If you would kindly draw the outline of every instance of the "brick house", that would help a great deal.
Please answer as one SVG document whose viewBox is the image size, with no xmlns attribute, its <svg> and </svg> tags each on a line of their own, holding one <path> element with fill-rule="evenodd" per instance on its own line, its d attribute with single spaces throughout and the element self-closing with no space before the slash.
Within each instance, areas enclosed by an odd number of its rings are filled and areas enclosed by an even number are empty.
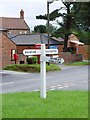
<svg viewBox="0 0 90 120">
<path fill-rule="evenodd" d="M 15 43 L 13 41 L 12 42 L 10 38 L 18 34 L 28 34 L 30 33 L 30 29 L 26 22 L 25 23 L 24 16 L 24 12 L 22 9 L 20 12 L 20 18 L 12 18 L 4 17 L 0 17 L 0 68 L 4 67 L 9 64 L 13 64 L 14 63 L 13 58 L 13 54 L 17 51 L 17 47 Z"/>
<path fill-rule="evenodd" d="M 19 34 L 26 34 L 30 33 L 30 29 L 26 22 L 25 23 L 24 16 L 24 12 L 21 8 L 20 14 L 20 18 L 14 18 L 8 17 L 10 18 L 6 17 L 0 17 L 1 25 L 0 23 L 0 28 L 7 29 L 8 30 L 7 33 L 8 36 L 11 36 Z"/>
<path fill-rule="evenodd" d="M 68 52 L 66 52 L 62 53 L 63 48 L 63 44 L 62 47 L 60 45 L 59 51 L 61 54 L 59 56 L 64 58 L 65 62 L 73 62 L 83 60 L 88 60 L 89 56 L 89 51 L 88 50 L 89 46 L 88 45 L 84 45 L 84 43 L 80 42 L 79 38 L 75 35 L 76 34 L 71 33 L 68 38 L 67 48 Z"/>
<path fill-rule="evenodd" d="M 13 49 L 16 50 L 16 46 L 14 42 L 10 40 L 6 34 L 7 34 L 7 30 L 0 30 L 0 68 L 4 67 L 9 64 L 13 64 L 15 62 L 13 61 L 12 60 L 12 54 L 11 53 Z"/>
<path fill-rule="evenodd" d="M 75 48 L 75 53 L 78 54 L 78 48 L 79 46 L 83 46 L 85 44 L 81 42 L 80 42 L 78 38 L 75 34 L 71 33 L 68 38 L 68 42 L 67 47 L 70 48 Z"/>
</svg>

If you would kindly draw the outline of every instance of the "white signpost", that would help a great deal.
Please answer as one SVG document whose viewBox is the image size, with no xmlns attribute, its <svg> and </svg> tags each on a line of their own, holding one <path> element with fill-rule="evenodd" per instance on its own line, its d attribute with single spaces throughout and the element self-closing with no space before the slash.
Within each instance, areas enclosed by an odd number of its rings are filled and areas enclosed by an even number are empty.
<svg viewBox="0 0 90 120">
<path fill-rule="evenodd" d="M 41 74 L 41 80 L 40 93 L 41 98 L 46 98 L 46 61 L 44 60 L 40 60 L 41 64 L 41 72 L 40 70 Z M 46 56 L 45 53 L 45 44 L 42 44 L 41 47 L 41 57 L 45 57 Z"/>
<path fill-rule="evenodd" d="M 61 63 L 61 65 L 64 61 L 63 58 L 57 58 L 47 57 L 46 54 L 58 54 L 58 49 L 45 49 L 45 44 L 41 44 L 41 50 L 39 49 L 29 49 L 31 50 L 27 49 L 23 50 L 23 54 L 28 56 L 33 55 L 40 55 L 40 60 L 41 64 L 40 62 L 41 68 L 40 67 L 41 71 L 40 69 L 41 77 L 40 91 L 40 94 L 41 98 L 46 98 L 46 62 L 52 62 L 57 61 L 57 63 Z"/>
</svg>

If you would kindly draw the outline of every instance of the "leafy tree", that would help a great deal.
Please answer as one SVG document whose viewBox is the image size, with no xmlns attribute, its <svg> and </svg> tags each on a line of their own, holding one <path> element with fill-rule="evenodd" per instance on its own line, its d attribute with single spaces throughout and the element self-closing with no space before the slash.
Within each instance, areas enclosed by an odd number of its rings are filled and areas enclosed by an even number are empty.
<svg viewBox="0 0 90 120">
<path fill-rule="evenodd" d="M 74 19 L 75 17 L 74 21 L 74 25 L 73 23 L 74 27 L 75 28 L 78 30 L 80 30 L 89 31 L 90 29 L 90 20 L 89 22 L 90 18 L 90 2 L 79 2 L 81 3 L 78 2 L 76 3 L 74 3 L 72 9 L 72 13 L 74 13 Z"/>
<path fill-rule="evenodd" d="M 54 33 L 57 29 L 57 27 L 56 27 L 51 24 L 49 24 L 49 31 L 51 35 L 54 34 Z M 48 32 L 48 25 L 46 23 L 46 29 Z"/>
<path fill-rule="evenodd" d="M 62 1 L 66 8 L 67 12 L 68 13 L 64 14 L 66 13 L 62 14 L 58 12 L 64 7 L 62 7 L 59 9 L 54 10 L 51 14 L 50 12 L 50 20 L 52 20 L 52 21 L 56 19 L 58 17 L 63 17 L 63 25 L 62 23 L 58 23 L 64 27 L 65 31 L 64 34 L 65 32 L 65 38 L 64 47 L 64 51 L 68 50 L 67 49 L 67 45 L 69 30 L 70 30 L 72 17 L 70 13 L 71 11 L 71 7 L 72 3 L 70 2 L 63 2 L 63 0 Z M 47 20 L 47 15 L 45 14 L 46 15 L 42 15 L 36 16 L 36 19 L 43 19 Z"/>
<path fill-rule="evenodd" d="M 74 15 L 74 19 L 72 29 L 76 30 L 78 34 L 79 39 L 86 44 L 90 44 L 90 32 L 89 34 L 90 30 L 90 20 L 89 22 L 90 18 L 90 2 L 79 2 L 81 3 L 78 2 L 76 3 L 74 3 L 72 9 L 71 10 Z"/>
<path fill-rule="evenodd" d="M 46 31 L 46 26 L 42 25 L 38 25 L 34 27 L 34 31 L 37 33 L 46 33 L 47 29 Z"/>
<path fill-rule="evenodd" d="M 59 11 L 61 9 L 57 9 L 55 10 L 51 13 L 50 14 L 50 20 L 52 21 L 56 19 L 58 17 L 62 16 L 61 12 L 60 14 Z M 47 14 L 43 15 L 36 16 L 36 19 L 42 19 L 47 20 Z"/>
<path fill-rule="evenodd" d="M 63 20 L 63 26 L 65 30 L 64 31 L 65 36 L 64 39 L 64 47 L 63 51 L 66 52 L 67 52 L 67 48 L 68 36 L 70 34 L 70 30 L 72 21 L 72 17 L 73 17 L 71 13 L 71 5 L 74 3 L 70 2 L 63 2 L 63 0 L 62 1 L 62 3 L 65 5 L 67 13 L 65 15 L 64 13 Z"/>
<path fill-rule="evenodd" d="M 51 14 L 50 12 L 50 20 L 52 20 L 52 21 L 56 19 L 58 17 L 62 17 L 63 19 L 63 21 L 61 22 L 57 21 L 57 24 L 60 25 L 60 28 L 56 30 L 53 34 L 54 35 L 57 37 L 61 36 L 62 37 L 64 38 L 64 50 L 66 53 L 67 49 L 67 44 L 69 32 L 70 33 L 74 31 L 75 33 L 75 31 L 77 32 L 79 37 L 81 40 L 82 41 L 86 43 L 84 44 L 89 44 L 90 42 L 88 41 L 90 37 L 89 38 L 90 34 L 89 36 L 90 26 L 90 2 L 84 2 L 86 3 L 80 2 L 66 2 L 62 0 L 61 0 L 64 5 L 66 9 L 66 13 L 59 13 L 60 9 L 61 11 L 63 7 L 62 7 L 59 9 L 54 10 Z M 47 20 L 47 16 L 46 14 L 44 15 L 36 16 L 37 19 L 43 19 Z M 63 35 L 64 33 L 64 37 Z"/>
</svg>

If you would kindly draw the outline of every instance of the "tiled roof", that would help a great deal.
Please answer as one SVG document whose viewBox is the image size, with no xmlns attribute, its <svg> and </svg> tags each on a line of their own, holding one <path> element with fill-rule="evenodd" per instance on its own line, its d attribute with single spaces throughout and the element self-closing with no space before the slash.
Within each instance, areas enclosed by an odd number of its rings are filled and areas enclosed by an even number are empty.
<svg viewBox="0 0 90 120">
<path fill-rule="evenodd" d="M 29 27 L 24 20 L 25 19 L 17 18 L 10 18 L 4 17 L 0 17 L 0 20 L 2 24 L 0 24 L 0 28 L 7 29 L 11 29 L 16 30 L 14 29 L 18 30 L 22 29 L 27 30 L 31 29 Z"/>
<path fill-rule="evenodd" d="M 42 34 L 19 34 L 19 35 L 12 37 L 11 40 L 17 45 L 29 45 L 42 44 L 48 44 L 48 40 L 47 36 L 46 36 Z M 56 45 L 60 44 L 60 42 L 52 39 L 50 37 L 50 44 L 52 45 Z"/>
</svg>

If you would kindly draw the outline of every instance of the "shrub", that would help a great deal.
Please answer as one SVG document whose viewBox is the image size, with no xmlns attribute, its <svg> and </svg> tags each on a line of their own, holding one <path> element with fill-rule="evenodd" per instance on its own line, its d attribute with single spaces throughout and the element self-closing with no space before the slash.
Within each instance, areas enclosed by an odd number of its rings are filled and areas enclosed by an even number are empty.
<svg viewBox="0 0 90 120">
<path fill-rule="evenodd" d="M 37 62 L 37 57 L 35 56 L 33 57 L 27 57 L 26 60 L 28 64 L 36 64 Z"/>
</svg>

